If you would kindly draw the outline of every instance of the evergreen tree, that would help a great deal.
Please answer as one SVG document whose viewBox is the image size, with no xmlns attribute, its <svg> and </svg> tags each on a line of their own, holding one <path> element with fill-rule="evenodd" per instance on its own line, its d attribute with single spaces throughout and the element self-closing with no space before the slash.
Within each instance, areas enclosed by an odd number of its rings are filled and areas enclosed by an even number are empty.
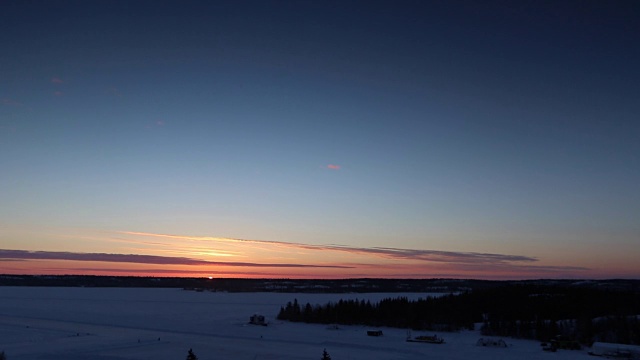
<svg viewBox="0 0 640 360">
<path fill-rule="evenodd" d="M 331 357 L 327 352 L 325 348 L 323 351 L 323 354 L 321 360 L 331 360 Z"/>
<path fill-rule="evenodd" d="M 7 359 L 5 354 L 3 350 L 1 353 L 0 351 L 0 360 L 5 360 Z"/>
<path fill-rule="evenodd" d="M 481 330 L 483 335 L 502 336 L 511 336 L 549 341 L 559 335 L 590 345 L 593 341 L 616 342 L 631 344 L 640 344 L 640 320 L 636 316 L 640 311 L 640 292 L 576 288 L 563 286 L 529 285 L 524 284 L 495 287 L 475 291 L 408 301 L 407 297 L 387 298 L 375 303 L 362 300 L 341 300 L 323 305 L 300 304 L 297 300 L 287 303 L 286 307 L 281 307 L 278 319 L 299 322 L 343 324 L 357 324 L 373 326 L 388 326 L 421 330 L 456 331 L 466 328 L 473 329 L 474 323 L 484 322 Z"/>
<path fill-rule="evenodd" d="M 197 356 L 193 353 L 192 349 L 189 349 L 188 354 L 186 360 L 198 360 Z"/>
</svg>

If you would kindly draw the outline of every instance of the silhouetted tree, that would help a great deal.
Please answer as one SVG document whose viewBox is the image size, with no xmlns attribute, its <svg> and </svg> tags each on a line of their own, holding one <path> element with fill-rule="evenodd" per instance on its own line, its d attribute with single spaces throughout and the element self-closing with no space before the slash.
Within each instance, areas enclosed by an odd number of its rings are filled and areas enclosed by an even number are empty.
<svg viewBox="0 0 640 360">
<path fill-rule="evenodd" d="M 566 286 L 511 284 L 505 286 L 474 290 L 454 294 L 410 300 L 405 297 L 387 298 L 375 303 L 362 300 L 352 299 L 312 306 L 308 303 L 302 306 L 295 300 L 280 309 L 278 319 L 291 321 L 333 324 L 358 324 L 372 326 L 387 326 L 419 330 L 456 331 L 467 328 L 472 330 L 475 322 L 483 322 L 482 335 L 534 338 L 543 341 L 549 341 L 559 335 L 590 345 L 593 341 L 616 342 L 628 344 L 640 344 L 640 319 L 636 316 L 640 311 L 640 292 Z"/>
<path fill-rule="evenodd" d="M 323 354 L 321 360 L 331 360 L 331 357 L 327 352 L 325 348 L 323 351 Z"/>
<path fill-rule="evenodd" d="M 188 354 L 186 358 L 186 360 L 196 360 L 198 359 L 196 355 L 193 353 L 192 349 L 189 349 Z"/>
<path fill-rule="evenodd" d="M 3 350 L 1 353 L 0 351 L 0 360 L 5 360 L 7 359 L 5 354 Z"/>
</svg>

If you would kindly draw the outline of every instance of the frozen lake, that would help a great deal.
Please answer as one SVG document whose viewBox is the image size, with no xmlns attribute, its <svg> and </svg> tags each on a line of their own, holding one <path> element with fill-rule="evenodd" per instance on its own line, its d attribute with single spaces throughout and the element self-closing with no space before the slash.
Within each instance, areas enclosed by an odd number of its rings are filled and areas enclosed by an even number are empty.
<svg viewBox="0 0 640 360">
<path fill-rule="evenodd" d="M 200 360 L 217 359 L 320 359 L 325 348 L 333 360 L 350 359 L 514 359 L 592 359 L 585 351 L 559 351 L 555 353 L 543 352 L 538 342 L 518 339 L 504 339 L 510 346 L 506 348 L 493 348 L 474 346 L 481 335 L 475 331 L 455 333 L 438 333 L 447 342 L 441 345 L 406 342 L 407 330 L 380 327 L 384 334 L 380 337 L 366 337 L 366 331 L 373 328 L 358 326 L 341 326 L 336 330 L 323 325 L 281 322 L 275 319 L 280 307 L 296 298 L 299 303 L 321 304 L 342 299 L 362 299 L 374 301 L 389 297 L 405 296 L 411 299 L 428 296 L 423 293 L 399 294 L 380 293 L 360 294 L 226 293 L 198 292 L 175 289 L 18 287 L 0 287 L 0 350 L 5 352 L 8 360 L 30 359 L 96 359 L 100 360 L 149 359 L 185 359 L 190 347 Z M 248 325 L 249 316 L 255 313 L 263 314 L 269 322 L 269 327 Z"/>
</svg>

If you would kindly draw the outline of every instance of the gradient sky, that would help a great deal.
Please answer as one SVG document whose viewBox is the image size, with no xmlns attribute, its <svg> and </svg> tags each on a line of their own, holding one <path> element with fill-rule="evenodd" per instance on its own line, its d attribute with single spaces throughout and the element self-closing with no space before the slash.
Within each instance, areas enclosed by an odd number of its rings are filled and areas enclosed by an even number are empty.
<svg viewBox="0 0 640 360">
<path fill-rule="evenodd" d="M 439 277 L 505 279 L 544 278 L 640 278 L 640 1 L 159 1 L 3 1 L 0 5 L 0 274 L 92 274 L 239 277 Z"/>
</svg>

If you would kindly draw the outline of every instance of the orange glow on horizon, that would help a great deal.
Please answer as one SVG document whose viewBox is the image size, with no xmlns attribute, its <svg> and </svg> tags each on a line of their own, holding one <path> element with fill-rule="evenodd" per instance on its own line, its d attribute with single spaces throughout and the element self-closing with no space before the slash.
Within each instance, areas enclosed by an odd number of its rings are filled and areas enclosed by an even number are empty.
<svg viewBox="0 0 640 360">
<path fill-rule="evenodd" d="M 279 278 L 445 278 L 507 279 L 566 278 L 599 279 L 608 278 L 639 278 L 635 263 L 624 262 L 604 267 L 602 261 L 590 267 L 578 266 L 587 262 L 576 262 L 559 266 L 530 257 L 518 255 L 416 249 L 376 248 L 357 247 L 341 245 L 323 245 L 265 240 L 249 240 L 207 236 L 187 236 L 134 232 L 96 232 L 91 233 L 81 232 L 82 237 L 92 238 L 91 247 L 82 252 L 64 251 L 67 247 L 57 251 L 37 250 L 1 250 L 0 259 L 5 274 L 52 275 L 72 274 L 83 275 L 111 275 L 177 277 Z M 56 235 L 71 246 L 78 244 L 66 239 L 75 239 L 78 233 Z"/>
<path fill-rule="evenodd" d="M 559 273 L 555 274 L 531 272 L 525 273 L 515 271 L 487 272 L 482 273 L 467 271 L 462 271 L 454 273 L 442 269 L 432 268 L 428 270 L 417 266 L 399 266 L 395 268 L 391 266 L 365 266 L 353 269 L 298 269 L 294 270 L 283 268 L 268 269 L 260 268 L 252 269 L 222 266 L 170 266 L 160 269 L 142 264 L 120 264 L 104 263 L 100 264 L 79 262 L 60 260 L 33 260 L 13 262 L 8 266 L 4 267 L 3 273 L 17 275 L 86 275 L 119 276 L 167 277 L 222 278 L 280 278 L 303 279 L 307 278 L 328 279 L 363 278 L 448 278 L 496 280 L 554 278 L 588 278 L 597 279 L 620 278 L 638 278 L 631 272 L 604 273 L 600 276 L 596 276 L 592 273 L 578 277 L 573 274 Z"/>
</svg>

